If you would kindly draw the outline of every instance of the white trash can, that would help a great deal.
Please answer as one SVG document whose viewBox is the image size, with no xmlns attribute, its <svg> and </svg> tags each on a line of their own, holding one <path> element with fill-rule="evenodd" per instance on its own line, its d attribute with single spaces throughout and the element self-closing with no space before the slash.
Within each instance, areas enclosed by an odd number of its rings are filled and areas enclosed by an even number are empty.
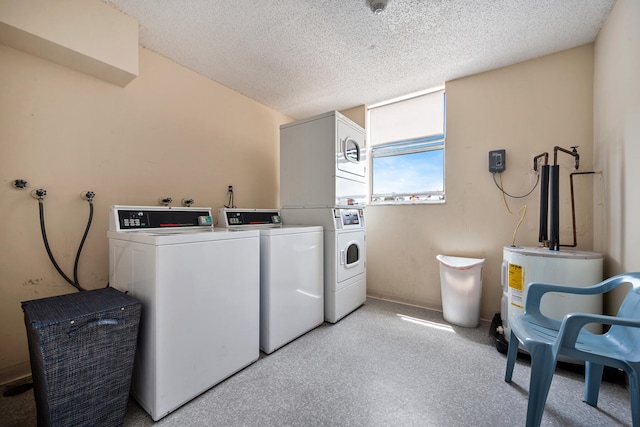
<svg viewBox="0 0 640 427">
<path fill-rule="evenodd" d="M 482 285 L 482 272 L 484 259 L 456 257 L 441 255 L 436 255 L 440 265 L 440 272 L 443 314 L 444 320 L 452 324 L 465 327 L 477 327 L 480 319 L 480 308 Z"/>
</svg>

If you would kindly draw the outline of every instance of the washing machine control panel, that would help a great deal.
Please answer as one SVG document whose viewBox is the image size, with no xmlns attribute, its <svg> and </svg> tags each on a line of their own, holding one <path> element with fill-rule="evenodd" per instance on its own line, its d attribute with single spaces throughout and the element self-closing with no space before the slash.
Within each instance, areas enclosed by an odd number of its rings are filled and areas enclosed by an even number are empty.
<svg viewBox="0 0 640 427">
<path fill-rule="evenodd" d="M 154 208 L 146 209 L 143 207 L 138 208 L 133 207 L 113 207 L 113 213 L 114 227 L 109 227 L 115 230 L 129 231 L 138 230 L 161 229 L 166 229 L 190 227 L 211 227 L 212 223 L 210 210 L 198 208 Z"/>
<path fill-rule="evenodd" d="M 282 222 L 279 211 L 275 210 L 259 209 L 248 209 L 220 208 L 218 214 L 218 225 L 221 227 L 236 229 L 241 228 L 252 228 L 268 226 L 277 227 L 281 226 Z"/>
</svg>

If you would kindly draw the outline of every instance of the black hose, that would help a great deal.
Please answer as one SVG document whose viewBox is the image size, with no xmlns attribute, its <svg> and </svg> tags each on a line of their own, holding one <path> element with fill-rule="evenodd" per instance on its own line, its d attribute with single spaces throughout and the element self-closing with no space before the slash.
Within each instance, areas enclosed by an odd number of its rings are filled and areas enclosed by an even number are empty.
<svg viewBox="0 0 640 427">
<path fill-rule="evenodd" d="M 549 186 L 550 197 L 549 204 L 550 216 L 549 249 L 553 251 L 559 251 L 560 246 L 559 239 L 559 232 L 560 228 L 559 223 L 559 186 L 560 168 L 557 164 L 550 167 Z"/>
<path fill-rule="evenodd" d="M 84 291 L 85 290 L 77 283 L 69 278 L 62 270 L 57 263 L 55 259 L 49 246 L 45 228 L 44 216 L 43 199 L 38 199 L 39 205 L 40 223 L 42 235 L 46 251 L 52 263 L 58 272 L 68 283 L 76 288 L 80 291 Z"/>
<path fill-rule="evenodd" d="M 493 175 L 493 179 L 496 186 L 503 194 L 509 197 L 514 198 L 524 198 L 530 195 L 535 189 L 540 181 L 540 176 L 538 173 L 537 177 L 537 180 L 533 187 L 530 191 L 523 195 L 517 196 L 512 195 L 506 192 L 502 186 L 496 181 L 496 174 L 494 171 Z"/>
<path fill-rule="evenodd" d="M 544 244 L 544 242 L 548 241 L 548 220 L 549 198 L 549 165 L 546 164 L 541 166 L 542 184 L 541 182 L 540 204 L 540 213 L 539 236 L 539 242 Z"/>
<path fill-rule="evenodd" d="M 82 289 L 79 284 L 78 275 L 78 267 L 80 255 L 87 236 L 92 222 L 93 212 L 93 205 L 92 200 L 88 200 L 90 208 L 89 219 L 83 236 L 77 252 L 76 257 L 74 264 L 74 281 L 78 288 L 78 289 Z"/>
</svg>

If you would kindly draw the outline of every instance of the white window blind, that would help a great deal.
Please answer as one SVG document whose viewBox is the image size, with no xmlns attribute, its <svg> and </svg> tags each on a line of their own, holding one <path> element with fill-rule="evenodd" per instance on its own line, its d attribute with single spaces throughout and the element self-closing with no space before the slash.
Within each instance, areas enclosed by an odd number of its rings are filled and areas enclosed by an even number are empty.
<svg viewBox="0 0 640 427">
<path fill-rule="evenodd" d="M 444 134 L 444 89 L 431 93 L 400 101 L 373 107 L 369 109 L 370 141 L 371 146 L 393 142 L 402 141 Z"/>
</svg>

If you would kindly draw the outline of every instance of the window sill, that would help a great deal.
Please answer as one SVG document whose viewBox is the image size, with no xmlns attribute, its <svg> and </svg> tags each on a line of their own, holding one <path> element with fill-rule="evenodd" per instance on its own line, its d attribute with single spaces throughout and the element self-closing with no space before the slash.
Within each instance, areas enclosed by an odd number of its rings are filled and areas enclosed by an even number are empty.
<svg viewBox="0 0 640 427">
<path fill-rule="evenodd" d="M 432 201 L 428 200 L 424 200 L 420 201 L 380 201 L 372 202 L 374 201 L 368 203 L 369 206 L 402 206 L 423 205 L 438 205 L 445 204 L 447 200 L 436 200 Z"/>
</svg>

